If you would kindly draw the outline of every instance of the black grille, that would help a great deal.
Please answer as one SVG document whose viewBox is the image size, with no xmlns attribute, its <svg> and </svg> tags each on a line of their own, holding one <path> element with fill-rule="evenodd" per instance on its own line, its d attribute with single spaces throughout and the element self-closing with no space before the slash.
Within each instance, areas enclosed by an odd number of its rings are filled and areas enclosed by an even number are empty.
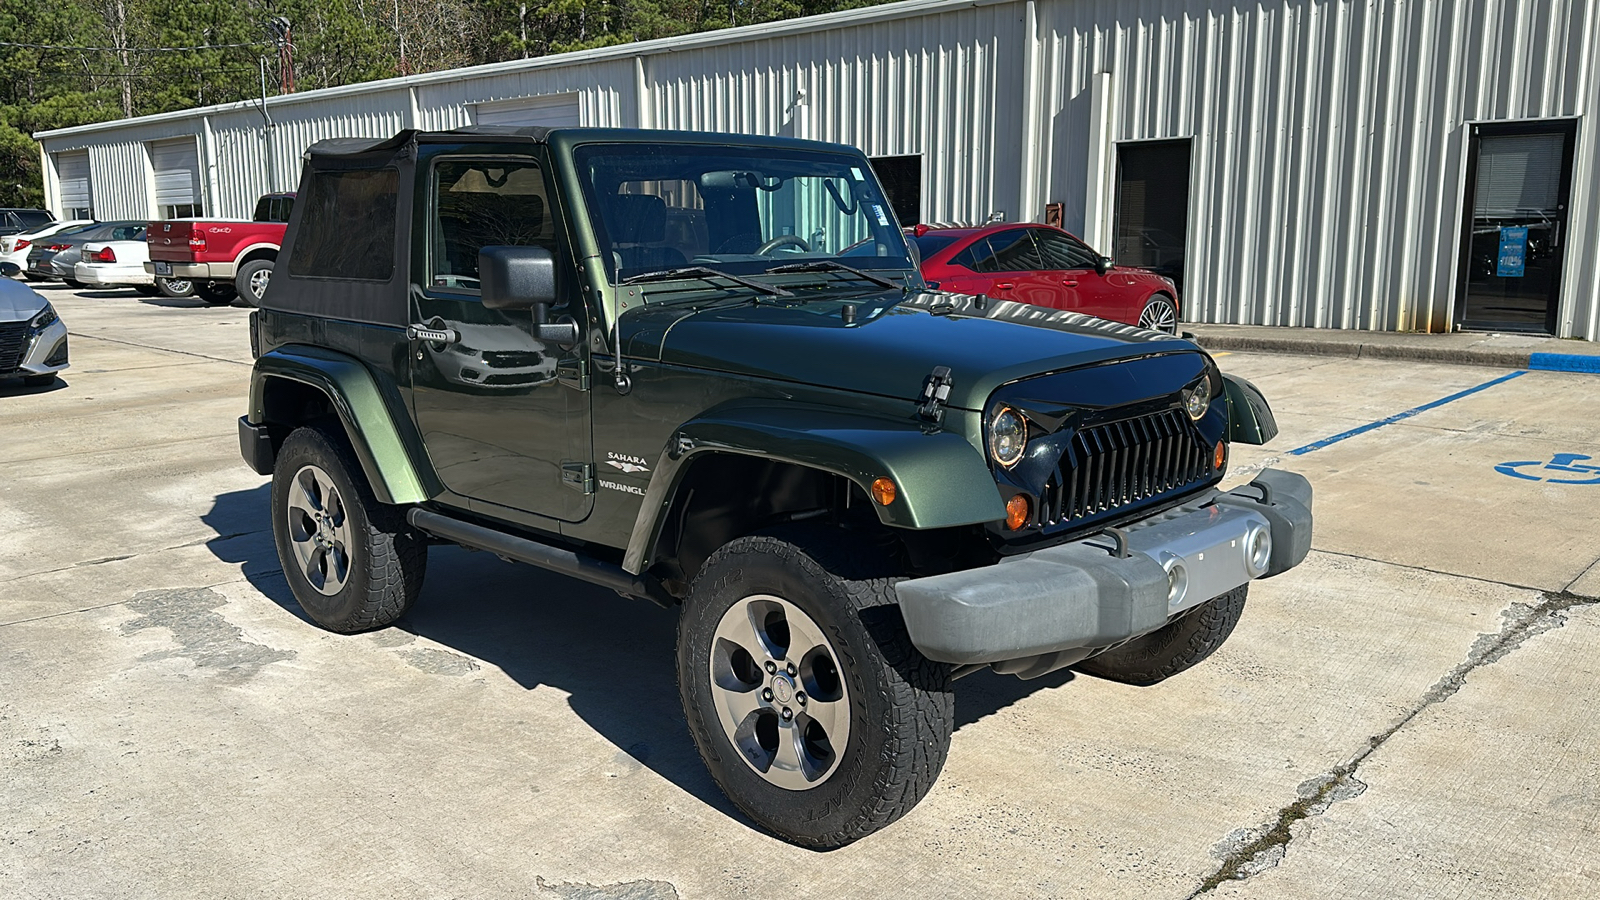
<svg viewBox="0 0 1600 900">
<path fill-rule="evenodd" d="M 0 374 L 12 372 L 20 366 L 22 356 L 28 342 L 29 332 L 29 323 L 25 321 L 9 323 L 0 323 Z"/>
<path fill-rule="evenodd" d="M 1068 525 L 1148 498 L 1177 491 L 1204 481 L 1212 474 L 1210 453 L 1200 440 L 1185 412 L 1178 409 L 1080 429 L 1073 437 L 1069 453 L 1064 455 L 1047 483 L 1041 502 L 1045 527 Z"/>
</svg>

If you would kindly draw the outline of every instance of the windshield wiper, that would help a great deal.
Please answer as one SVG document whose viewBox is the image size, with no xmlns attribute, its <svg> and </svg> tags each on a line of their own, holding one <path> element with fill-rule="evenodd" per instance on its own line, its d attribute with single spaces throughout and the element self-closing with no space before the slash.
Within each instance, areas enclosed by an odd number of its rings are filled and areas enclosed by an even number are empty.
<svg viewBox="0 0 1600 900">
<path fill-rule="evenodd" d="M 709 281 L 716 278 L 722 278 L 771 296 L 793 296 L 790 291 L 706 266 L 690 266 L 642 273 L 622 280 L 621 285 L 692 278 Z"/>
<path fill-rule="evenodd" d="M 885 288 L 899 288 L 904 287 L 891 280 L 833 260 L 821 259 L 784 265 L 765 270 L 767 274 L 779 274 L 836 271 L 846 272 Z"/>
</svg>

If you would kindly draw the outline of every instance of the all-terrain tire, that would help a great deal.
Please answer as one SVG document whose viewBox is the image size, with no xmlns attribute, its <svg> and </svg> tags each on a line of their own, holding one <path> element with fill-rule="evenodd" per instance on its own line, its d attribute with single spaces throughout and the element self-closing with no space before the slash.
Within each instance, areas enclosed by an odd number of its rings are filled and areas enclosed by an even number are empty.
<svg viewBox="0 0 1600 900">
<path fill-rule="evenodd" d="M 301 427 L 292 432 L 283 444 L 275 460 L 271 494 L 272 525 L 280 563 L 295 598 L 311 619 L 326 629 L 340 633 L 354 633 L 387 626 L 405 614 L 419 596 L 426 571 L 427 539 L 409 526 L 400 507 L 378 503 L 344 435 L 331 427 Z M 295 482 L 309 466 L 326 474 L 347 520 L 348 560 L 341 588 L 329 595 L 316 588 L 296 554 L 290 505 Z M 324 501 L 324 507 L 331 508 L 336 504 Z"/>
<path fill-rule="evenodd" d="M 948 665 L 928 661 L 912 646 L 899 610 L 890 564 L 850 545 L 841 533 L 816 527 L 792 526 L 730 541 L 710 557 L 695 578 L 680 618 L 677 661 L 680 691 L 692 736 L 714 780 L 733 803 L 763 828 L 791 843 L 818 850 L 843 846 L 893 823 L 916 805 L 934 784 L 948 754 L 955 712 Z M 808 616 L 826 639 L 837 661 L 848 714 L 848 737 L 831 774 L 803 790 L 779 787 L 744 760 L 720 717 L 712 696 L 711 654 L 719 622 L 734 605 L 762 595 L 782 598 Z"/>
<path fill-rule="evenodd" d="M 1197 606 L 1160 629 L 1077 664 L 1076 669 L 1090 675 L 1137 686 L 1153 685 L 1193 667 L 1213 654 L 1230 636 L 1242 615 L 1248 591 L 1248 583 Z"/>
</svg>

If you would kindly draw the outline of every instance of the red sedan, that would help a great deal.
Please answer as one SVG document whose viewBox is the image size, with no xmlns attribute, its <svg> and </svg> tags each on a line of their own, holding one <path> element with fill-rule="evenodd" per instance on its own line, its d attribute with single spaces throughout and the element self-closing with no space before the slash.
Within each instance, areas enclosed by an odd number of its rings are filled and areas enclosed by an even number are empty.
<svg viewBox="0 0 1600 900">
<path fill-rule="evenodd" d="M 1069 233 L 1047 225 L 1018 223 L 991 225 L 977 228 L 917 226 L 906 235 L 915 242 L 922 258 L 921 273 L 930 284 L 955 293 L 976 294 L 1072 311 L 1175 334 L 1179 312 L 1176 286 L 1168 279 L 1145 269 L 1116 266 Z"/>
</svg>

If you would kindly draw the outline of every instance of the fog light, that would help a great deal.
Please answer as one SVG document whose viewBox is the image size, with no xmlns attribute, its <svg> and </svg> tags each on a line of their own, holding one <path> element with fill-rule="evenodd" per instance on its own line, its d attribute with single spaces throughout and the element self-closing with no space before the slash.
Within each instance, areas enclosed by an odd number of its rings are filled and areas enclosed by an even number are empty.
<svg viewBox="0 0 1600 900">
<path fill-rule="evenodd" d="M 894 482 L 886 477 L 877 477 L 871 485 L 871 492 L 874 499 L 879 505 L 887 506 L 893 503 L 897 495 L 897 488 Z"/>
<path fill-rule="evenodd" d="M 1006 525 L 1008 530 L 1015 531 L 1020 529 L 1028 523 L 1030 516 L 1030 504 L 1027 496 L 1022 494 L 1016 494 L 1008 500 L 1006 506 Z"/>
<path fill-rule="evenodd" d="M 1245 541 L 1245 566 L 1252 577 L 1259 577 L 1267 572 L 1270 564 L 1272 547 L 1270 528 L 1255 526 L 1247 535 Z"/>
<path fill-rule="evenodd" d="M 1162 563 L 1167 573 L 1169 584 L 1168 596 L 1169 608 L 1181 604 L 1186 595 L 1188 587 L 1187 572 L 1179 557 L 1170 554 L 1165 554 Z"/>
</svg>

